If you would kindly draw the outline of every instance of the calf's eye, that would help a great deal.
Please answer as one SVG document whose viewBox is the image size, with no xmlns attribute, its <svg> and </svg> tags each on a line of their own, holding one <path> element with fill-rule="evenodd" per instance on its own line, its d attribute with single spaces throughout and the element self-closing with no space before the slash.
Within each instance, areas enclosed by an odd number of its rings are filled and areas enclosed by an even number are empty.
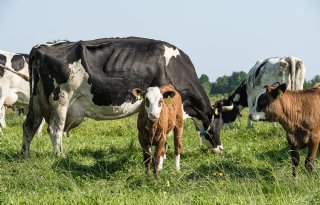
<svg viewBox="0 0 320 205">
<path fill-rule="evenodd" d="M 158 104 L 159 107 L 161 107 L 163 101 L 161 99 Z"/>
</svg>

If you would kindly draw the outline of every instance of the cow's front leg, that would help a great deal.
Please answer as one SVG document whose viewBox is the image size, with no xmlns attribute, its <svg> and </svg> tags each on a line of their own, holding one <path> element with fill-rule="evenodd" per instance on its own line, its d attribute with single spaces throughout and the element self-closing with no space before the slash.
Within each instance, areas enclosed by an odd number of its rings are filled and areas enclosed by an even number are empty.
<svg viewBox="0 0 320 205">
<path fill-rule="evenodd" d="M 158 171 L 161 171 L 163 168 L 163 157 L 165 152 L 165 148 L 166 138 L 164 133 L 163 135 L 159 141 L 155 146 L 155 150 L 154 154 L 153 163 L 154 177 L 157 178 L 158 178 Z"/>
<path fill-rule="evenodd" d="M 150 169 L 151 153 L 151 146 L 147 144 L 147 142 L 142 135 L 139 134 L 139 143 L 140 143 L 143 155 L 143 160 L 145 165 L 146 171 L 146 175 L 149 175 Z"/>
<path fill-rule="evenodd" d="M 297 147 L 296 147 L 292 145 L 291 148 L 290 152 L 291 156 L 292 164 L 292 176 L 295 177 L 296 177 L 296 169 L 299 164 L 300 157 Z"/>
</svg>

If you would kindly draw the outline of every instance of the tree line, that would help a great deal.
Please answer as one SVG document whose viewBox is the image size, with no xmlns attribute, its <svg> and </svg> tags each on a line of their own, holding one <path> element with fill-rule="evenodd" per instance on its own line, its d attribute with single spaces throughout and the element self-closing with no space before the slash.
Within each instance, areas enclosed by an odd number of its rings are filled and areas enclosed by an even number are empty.
<svg viewBox="0 0 320 205">
<path fill-rule="evenodd" d="M 245 80 L 247 73 L 243 71 L 239 71 L 241 72 L 234 72 L 229 76 L 225 75 L 217 78 L 215 82 L 210 82 L 209 78 L 206 74 L 202 74 L 199 79 L 201 84 L 205 90 L 208 95 L 223 94 L 230 94 L 240 85 L 243 80 Z M 320 75 L 316 75 L 310 80 L 305 80 L 304 84 L 304 88 L 309 88 L 311 87 L 316 83 L 320 82 Z"/>
</svg>

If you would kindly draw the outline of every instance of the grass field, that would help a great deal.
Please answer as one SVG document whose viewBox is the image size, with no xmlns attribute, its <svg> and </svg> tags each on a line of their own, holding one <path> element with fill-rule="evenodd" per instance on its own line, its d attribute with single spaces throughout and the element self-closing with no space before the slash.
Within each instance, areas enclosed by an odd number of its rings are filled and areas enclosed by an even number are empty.
<svg viewBox="0 0 320 205">
<path fill-rule="evenodd" d="M 174 163 L 173 138 L 168 139 L 169 147 L 163 170 L 160 174 L 160 178 L 156 181 L 151 174 L 148 178 L 145 174 L 140 147 L 137 139 L 136 116 L 114 121 L 95 121 L 87 119 L 76 129 L 71 132 L 72 137 L 64 137 L 63 142 L 65 156 L 57 157 L 53 155 L 51 142 L 47 134 L 34 138 L 31 147 L 31 156 L 25 159 L 19 154 L 21 142 L 23 118 L 9 113 L 7 120 L 8 127 L 5 131 L 5 135 L 0 137 L 0 203 L 5 204 L 291 204 L 320 204 L 319 165 L 315 166 L 315 171 L 312 177 L 308 177 L 304 168 L 304 162 L 306 150 L 300 151 L 302 155 L 297 178 L 291 177 L 291 162 L 284 132 L 278 124 L 275 128 L 271 123 L 255 123 L 253 129 L 248 130 L 246 126 L 246 118 L 242 117 L 229 127 L 225 127 L 222 133 L 222 141 L 226 152 L 221 155 L 215 155 L 208 152 L 204 146 L 200 146 L 191 120 L 185 121 L 184 148 L 181 158 L 181 172 L 176 172 Z"/>
</svg>

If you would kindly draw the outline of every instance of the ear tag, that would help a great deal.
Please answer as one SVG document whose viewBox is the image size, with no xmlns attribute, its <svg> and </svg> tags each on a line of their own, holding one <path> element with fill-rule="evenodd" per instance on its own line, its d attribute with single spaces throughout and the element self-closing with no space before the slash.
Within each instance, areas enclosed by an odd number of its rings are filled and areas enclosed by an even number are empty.
<svg viewBox="0 0 320 205">
<path fill-rule="evenodd" d="M 216 115 L 218 115 L 218 110 L 219 109 L 215 108 L 214 113 Z"/>
<path fill-rule="evenodd" d="M 283 94 L 283 92 L 279 90 L 278 93 L 277 97 L 281 97 Z"/>
<path fill-rule="evenodd" d="M 166 104 L 170 104 L 172 100 L 172 99 L 169 95 L 166 99 L 165 97 L 165 102 Z"/>
<path fill-rule="evenodd" d="M 143 99 L 143 95 L 142 97 L 140 94 L 136 96 L 136 100 L 142 100 Z"/>
</svg>

